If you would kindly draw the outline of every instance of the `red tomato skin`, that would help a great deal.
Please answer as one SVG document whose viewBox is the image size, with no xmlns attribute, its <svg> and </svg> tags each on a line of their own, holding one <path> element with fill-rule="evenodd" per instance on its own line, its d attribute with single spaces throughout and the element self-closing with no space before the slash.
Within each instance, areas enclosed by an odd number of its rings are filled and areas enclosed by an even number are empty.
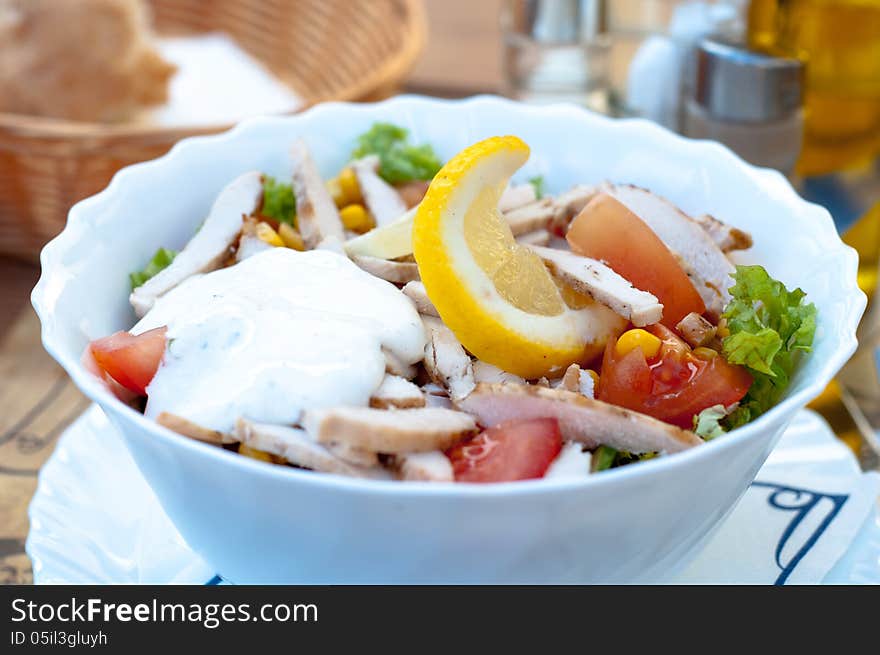
<svg viewBox="0 0 880 655">
<path fill-rule="evenodd" d="M 744 368 L 730 364 L 720 355 L 710 359 L 702 359 L 694 355 L 688 345 L 669 329 L 660 324 L 647 328 L 663 341 L 660 352 L 656 357 L 647 362 L 639 348 L 622 356 L 617 355 L 613 341 L 607 345 L 604 355 L 597 397 L 601 400 L 643 413 L 686 429 L 693 429 L 693 417 L 704 409 L 719 404 L 726 406 L 741 400 L 750 386 L 753 379 Z"/>
<path fill-rule="evenodd" d="M 167 327 L 161 327 L 150 330 L 139 335 L 134 335 L 123 331 L 92 341 L 89 346 L 89 350 L 94 360 L 101 369 L 114 380 L 125 388 L 142 396 L 146 396 L 146 388 L 154 376 L 163 358 L 167 342 Z"/>
<path fill-rule="evenodd" d="M 456 482 L 487 483 L 541 478 L 561 450 L 562 442 L 558 422 L 555 418 L 538 418 L 534 419 L 507 421 L 484 431 L 475 437 L 450 449 L 446 453 L 452 464 Z"/>
<path fill-rule="evenodd" d="M 679 394 L 671 393 L 666 396 L 656 396 L 650 399 L 648 406 L 652 412 L 656 407 L 657 417 L 686 429 L 693 429 L 693 417 L 704 409 L 719 404 L 726 406 L 742 400 L 752 382 L 751 376 L 743 368 L 729 364 L 720 355 L 708 361 L 706 366 L 698 375 L 698 380 L 685 391 Z"/>
<path fill-rule="evenodd" d="M 597 398 L 605 402 L 624 407 L 635 409 L 632 405 L 641 406 L 650 394 L 653 384 L 651 371 L 640 348 L 634 349 L 622 357 L 615 354 L 615 339 L 610 339 L 606 347 L 602 363 L 597 392 Z"/>
<path fill-rule="evenodd" d="M 691 351 L 690 346 L 673 330 L 661 324 L 654 324 L 645 328 L 664 342 L 664 346 L 672 350 L 681 355 Z"/>
<path fill-rule="evenodd" d="M 570 225 L 566 237 L 571 249 L 578 254 L 603 261 L 638 288 L 654 294 L 664 306 L 662 323 L 672 329 L 689 313 L 703 314 L 706 310 L 705 303 L 675 257 L 647 224 L 616 199 L 606 193 L 601 193 L 592 199 Z"/>
<path fill-rule="evenodd" d="M 91 344 L 88 344 L 84 349 L 80 359 L 80 362 L 86 370 L 96 377 L 102 380 L 110 391 L 121 401 L 126 404 L 132 403 L 139 395 L 125 388 L 108 375 L 98 364 L 95 360 L 91 350 Z"/>
</svg>

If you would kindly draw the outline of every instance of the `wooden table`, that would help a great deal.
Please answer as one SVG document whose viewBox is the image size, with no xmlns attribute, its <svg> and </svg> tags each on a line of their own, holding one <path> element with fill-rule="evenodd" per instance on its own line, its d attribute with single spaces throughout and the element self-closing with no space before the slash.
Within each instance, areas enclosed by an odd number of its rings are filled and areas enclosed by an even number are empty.
<svg viewBox="0 0 880 655">
<path fill-rule="evenodd" d="M 88 403 L 69 380 L 64 372 L 42 349 L 39 337 L 39 323 L 28 302 L 30 290 L 36 282 L 39 272 L 37 267 L 8 260 L 0 260 L 0 387 L 0 583 L 18 583 L 31 581 L 31 564 L 24 553 L 24 542 L 28 529 L 27 508 L 36 486 L 38 469 L 53 450 L 57 437 L 66 426 L 87 407 Z"/>
</svg>

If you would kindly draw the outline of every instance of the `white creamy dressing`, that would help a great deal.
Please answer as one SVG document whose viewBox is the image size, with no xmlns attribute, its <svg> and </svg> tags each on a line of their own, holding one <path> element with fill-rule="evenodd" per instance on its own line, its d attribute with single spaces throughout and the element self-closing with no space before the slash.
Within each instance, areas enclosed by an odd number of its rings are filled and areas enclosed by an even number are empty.
<svg viewBox="0 0 880 655">
<path fill-rule="evenodd" d="M 324 250 L 300 252 L 285 248 L 275 248 L 254 255 L 231 267 L 192 277 L 164 295 L 131 331 L 136 334 L 160 326 L 167 326 L 169 343 L 162 363 L 147 389 L 148 399 L 145 414 L 153 418 L 166 411 L 208 428 L 229 432 L 240 416 L 262 423 L 295 424 L 303 409 L 343 405 L 364 407 L 383 379 L 386 366 L 383 347 L 408 364 L 422 360 L 425 338 L 421 320 L 411 302 L 394 286 L 363 271 L 344 256 Z"/>
</svg>

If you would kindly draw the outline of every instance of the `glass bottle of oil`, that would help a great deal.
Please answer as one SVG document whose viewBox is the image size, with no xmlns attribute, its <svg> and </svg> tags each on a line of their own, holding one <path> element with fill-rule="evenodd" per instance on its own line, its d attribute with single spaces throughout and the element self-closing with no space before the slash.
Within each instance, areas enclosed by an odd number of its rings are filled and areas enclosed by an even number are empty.
<svg viewBox="0 0 880 655">
<path fill-rule="evenodd" d="M 750 0 L 748 20 L 749 42 L 752 47 L 774 54 L 799 58 L 806 63 L 805 127 L 804 146 L 797 170 L 802 175 L 821 175 L 864 164 L 880 154 L 880 0 Z"/>
</svg>

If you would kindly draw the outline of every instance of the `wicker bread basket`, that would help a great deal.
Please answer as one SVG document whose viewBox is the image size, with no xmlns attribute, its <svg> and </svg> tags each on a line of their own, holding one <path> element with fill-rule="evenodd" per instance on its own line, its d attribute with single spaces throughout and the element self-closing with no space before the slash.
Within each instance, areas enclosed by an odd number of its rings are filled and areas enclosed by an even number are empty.
<svg viewBox="0 0 880 655">
<path fill-rule="evenodd" d="M 357 100 L 383 96 L 399 83 L 414 63 L 424 41 L 424 16 L 420 0 L 164 0 L 149 0 L 158 34 L 167 35 L 220 31 L 227 33 L 282 80 L 289 84 L 308 105 L 327 100 Z M 63 228 L 69 208 L 75 202 L 104 188 L 118 168 L 161 155 L 182 137 L 225 130 L 230 125 L 209 125 L 183 128 L 85 123 L 0 113 L 0 254 L 35 260 L 42 246 Z"/>
</svg>

